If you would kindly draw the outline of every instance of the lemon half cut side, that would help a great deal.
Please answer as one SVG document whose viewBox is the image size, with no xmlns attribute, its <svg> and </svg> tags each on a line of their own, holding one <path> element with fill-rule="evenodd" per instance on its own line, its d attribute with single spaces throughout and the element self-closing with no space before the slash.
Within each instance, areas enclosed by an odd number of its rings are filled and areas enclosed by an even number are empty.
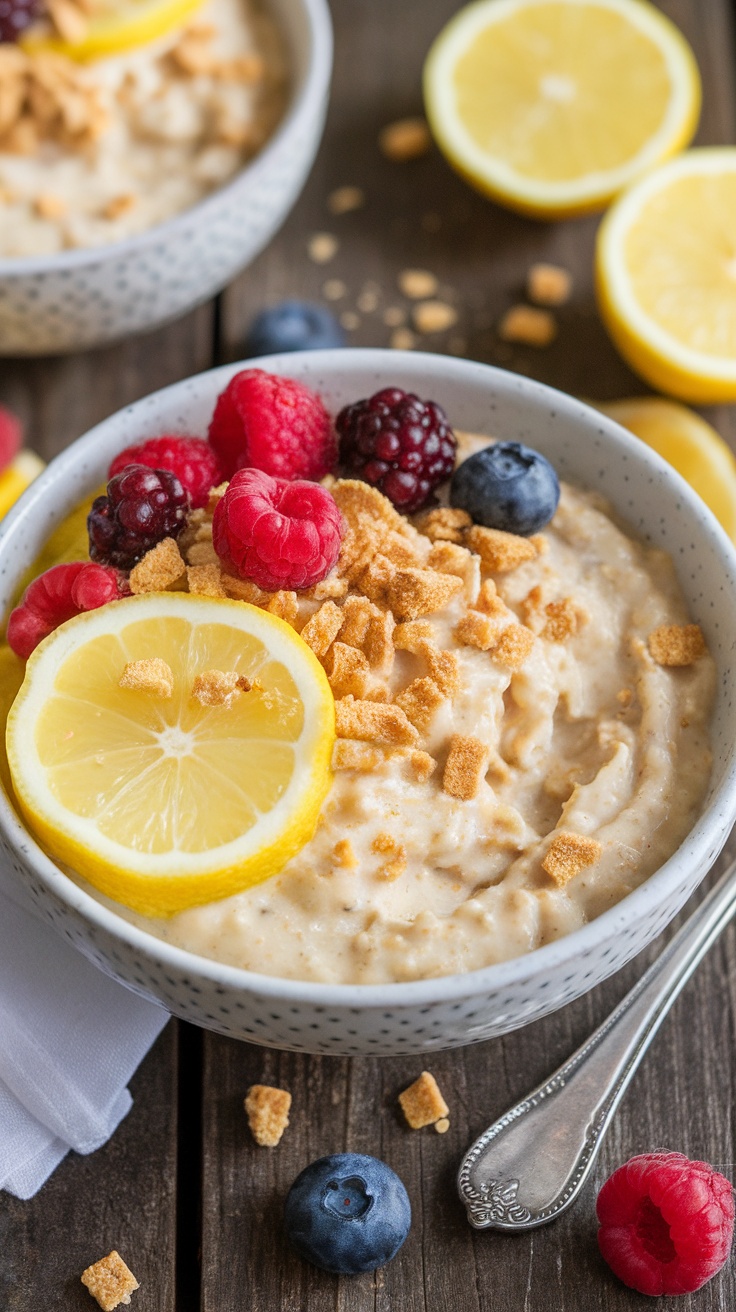
<svg viewBox="0 0 736 1312">
<path fill-rule="evenodd" d="M 111 898 L 144 915 L 161 916 L 233 894 L 276 873 L 311 837 L 331 781 L 330 763 L 334 737 L 334 700 L 323 669 L 302 639 L 284 621 L 244 603 L 161 592 L 123 599 L 72 619 L 49 636 L 29 658 L 25 680 L 7 719 L 7 750 L 13 786 L 28 827 L 50 854 Z M 127 662 L 156 659 L 166 661 L 174 676 L 170 699 L 118 685 Z M 212 669 L 244 676 L 254 687 L 234 694 L 229 704 L 204 705 L 191 694 L 196 675 Z"/>
<path fill-rule="evenodd" d="M 690 142 L 697 126 L 701 100 L 700 78 L 694 55 L 678 28 L 647 0 L 478 0 L 458 12 L 436 39 L 425 64 L 424 91 L 427 114 L 435 139 L 451 164 L 477 188 L 504 204 L 530 216 L 553 219 L 600 210 L 631 181 Z"/>
</svg>

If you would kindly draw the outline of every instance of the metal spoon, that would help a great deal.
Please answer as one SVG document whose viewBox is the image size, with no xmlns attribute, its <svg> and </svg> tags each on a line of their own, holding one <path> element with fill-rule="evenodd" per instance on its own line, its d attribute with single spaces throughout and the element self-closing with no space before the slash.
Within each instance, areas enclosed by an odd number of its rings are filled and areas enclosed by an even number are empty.
<svg viewBox="0 0 736 1312">
<path fill-rule="evenodd" d="M 575 1201 L 587 1179 L 617 1107 L 646 1050 L 683 986 L 736 910 L 736 864 L 735 860 L 639 981 L 590 1039 L 552 1076 L 486 1130 L 471 1147 L 459 1167 L 458 1190 L 472 1226 L 518 1232 L 541 1226 L 555 1219 Z"/>
</svg>

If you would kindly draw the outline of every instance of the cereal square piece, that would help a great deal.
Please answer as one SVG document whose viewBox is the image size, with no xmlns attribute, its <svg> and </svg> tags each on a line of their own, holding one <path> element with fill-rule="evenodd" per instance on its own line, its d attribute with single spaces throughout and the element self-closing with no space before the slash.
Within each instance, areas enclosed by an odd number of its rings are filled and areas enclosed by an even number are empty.
<svg viewBox="0 0 736 1312">
<path fill-rule="evenodd" d="M 452 544 L 461 544 L 464 539 L 465 532 L 472 524 L 472 520 L 469 514 L 464 510 L 447 507 L 440 507 L 428 511 L 418 517 L 416 521 L 416 527 L 434 543 L 441 541 L 446 541 Z"/>
<path fill-rule="evenodd" d="M 164 539 L 148 552 L 143 557 L 132 569 L 129 580 L 131 592 L 135 595 L 166 590 L 181 579 L 185 572 L 185 564 L 175 540 L 169 537 Z"/>
<path fill-rule="evenodd" d="M 455 575 L 464 578 L 472 556 L 468 549 L 450 541 L 440 540 L 433 544 L 427 559 L 427 566 L 439 572 Z"/>
<path fill-rule="evenodd" d="M 261 1085 L 254 1085 L 249 1088 L 244 1104 L 250 1129 L 257 1144 L 261 1146 L 276 1147 L 289 1123 L 289 1112 L 292 1100 L 291 1094 L 283 1089 Z"/>
<path fill-rule="evenodd" d="M 263 593 L 257 585 L 249 580 L 223 573 L 221 573 L 221 582 L 227 596 L 233 599 L 239 600 L 249 604 L 260 606 L 268 594 Z"/>
<path fill-rule="evenodd" d="M 485 773 L 488 761 L 488 750 L 485 744 L 471 736 L 456 734 L 452 736 L 443 777 L 443 790 L 448 794 L 461 800 L 469 800 L 476 796 Z"/>
<path fill-rule="evenodd" d="M 547 263 L 541 262 L 533 264 L 529 269 L 527 276 L 527 294 L 529 299 L 540 306 L 554 307 L 562 305 L 569 299 L 572 289 L 572 279 L 568 269 Z"/>
<path fill-rule="evenodd" d="M 571 832 L 558 832 L 552 839 L 542 863 L 542 868 L 554 881 L 559 887 L 563 887 L 583 870 L 595 864 L 602 853 L 602 844 L 597 840 Z"/>
<path fill-rule="evenodd" d="M 337 573 L 334 571 L 324 579 L 309 589 L 302 592 L 303 597 L 317 601 L 331 599 L 337 601 L 343 600 L 346 596 L 348 588 L 347 579 L 339 577 Z"/>
<path fill-rule="evenodd" d="M 225 494 L 229 485 L 226 480 L 220 484 L 212 488 L 209 493 L 206 509 L 207 514 L 212 517 L 220 501 Z"/>
<path fill-rule="evenodd" d="M 116 1250 L 112 1250 L 106 1257 L 88 1267 L 81 1276 L 81 1280 L 104 1312 L 113 1312 L 120 1304 L 129 1305 L 131 1301 L 131 1294 L 141 1286 Z"/>
<path fill-rule="evenodd" d="M 120 688 L 139 691 L 166 699 L 171 698 L 173 692 L 174 682 L 173 672 L 167 662 L 159 658 L 149 658 L 126 663 L 119 684 Z"/>
<path fill-rule="evenodd" d="M 264 594 L 269 599 L 261 602 L 261 606 L 270 613 L 283 620 L 293 627 L 298 617 L 298 603 L 296 591 L 280 590 L 270 594 Z"/>
<path fill-rule="evenodd" d="M 396 573 L 396 567 L 386 556 L 379 552 L 374 557 L 361 575 L 359 581 L 359 586 L 362 593 L 378 606 L 385 608 L 389 606 L 389 592 L 392 581 Z"/>
<path fill-rule="evenodd" d="M 335 640 L 328 656 L 326 666 L 329 681 L 335 698 L 341 698 L 351 694 L 357 699 L 362 698 L 368 689 L 370 681 L 370 668 L 368 660 L 362 651 Z"/>
<path fill-rule="evenodd" d="M 547 309 L 539 309 L 520 304 L 509 308 L 499 323 L 498 330 L 499 337 L 504 341 L 542 348 L 549 346 L 557 337 L 557 324 L 553 315 Z"/>
<path fill-rule="evenodd" d="M 562 642 L 575 635 L 586 621 L 588 615 L 568 596 L 560 600 L 548 603 L 545 608 L 545 624 L 541 631 L 541 637 L 547 641 Z"/>
<path fill-rule="evenodd" d="M 499 634 L 499 622 L 477 610 L 469 609 L 466 615 L 460 620 L 455 629 L 455 637 L 460 644 L 466 646 L 472 646 L 484 651 L 490 650 L 497 642 Z"/>
<path fill-rule="evenodd" d="M 377 878 L 384 882 L 393 882 L 406 872 L 407 864 L 407 858 L 405 846 L 399 845 L 395 850 L 390 859 L 381 866 L 377 872 Z"/>
<path fill-rule="evenodd" d="M 427 621 L 418 620 L 416 621 L 408 621 L 397 624 L 394 630 L 393 637 L 394 647 L 398 650 L 403 650 L 418 654 L 422 643 L 433 640 L 433 629 L 431 623 Z"/>
<path fill-rule="evenodd" d="M 343 610 L 332 600 L 326 600 L 307 622 L 301 632 L 301 637 L 307 644 L 318 658 L 324 657 L 342 627 L 343 621 Z"/>
<path fill-rule="evenodd" d="M 365 637 L 363 646 L 363 650 L 372 670 L 380 674 L 388 674 L 393 666 L 394 656 L 393 634 L 395 627 L 395 620 L 390 611 L 382 612 L 377 610 L 371 617 Z"/>
<path fill-rule="evenodd" d="M 488 578 L 484 580 L 479 591 L 478 597 L 475 603 L 475 609 L 479 610 L 483 613 L 490 615 L 495 615 L 504 612 L 506 608 L 498 595 L 496 584 L 493 579 Z"/>
<path fill-rule="evenodd" d="M 454 652 L 439 649 L 432 642 L 424 642 L 417 653 L 425 659 L 430 677 L 434 680 L 445 697 L 452 698 L 459 689 L 460 677 L 460 670 L 458 658 Z"/>
<path fill-rule="evenodd" d="M 218 565 L 209 564 L 198 566 L 186 566 L 188 588 L 190 593 L 197 595 L 219 598 L 225 598 L 227 595 L 221 581 L 221 572 Z"/>
<path fill-rule="evenodd" d="M 448 1116 L 449 1109 L 441 1093 L 434 1076 L 429 1072 L 423 1071 L 416 1081 L 399 1095 L 399 1102 L 406 1120 L 410 1128 L 419 1129 L 434 1124 Z"/>
<path fill-rule="evenodd" d="M 426 119 L 417 116 L 394 121 L 383 128 L 379 135 L 379 147 L 382 153 L 393 162 L 402 163 L 426 154 L 431 149 L 432 139 Z"/>
<path fill-rule="evenodd" d="M 375 837 L 371 845 L 371 849 L 374 853 L 385 854 L 393 852 L 399 846 L 393 836 L 385 831 L 381 831 Z"/>
<path fill-rule="evenodd" d="M 401 534 L 392 529 L 388 529 L 382 539 L 381 546 L 382 555 L 396 567 L 413 566 L 421 563 L 421 558 L 416 546 L 405 534 Z"/>
<path fill-rule="evenodd" d="M 436 768 L 437 762 L 429 753 L 421 750 L 414 750 L 406 753 L 405 760 L 407 774 L 409 778 L 419 783 L 426 782 L 431 776 Z"/>
<path fill-rule="evenodd" d="M 333 848 L 333 859 L 336 865 L 348 869 L 355 869 L 358 865 L 358 860 L 351 842 L 349 839 L 345 838 L 338 841 Z"/>
<path fill-rule="evenodd" d="M 535 644 L 535 636 L 529 629 L 522 625 L 512 623 L 505 628 L 492 651 L 492 658 L 517 673 L 522 668 L 531 654 Z"/>
<path fill-rule="evenodd" d="M 422 732 L 427 730 L 438 708 L 445 700 L 445 696 L 434 680 L 428 676 L 414 679 L 395 699 L 396 705 L 402 709 L 415 728 Z"/>
<path fill-rule="evenodd" d="M 649 651 L 654 661 L 660 665 L 670 667 L 683 667 L 692 664 L 706 654 L 707 649 L 701 629 L 697 624 L 684 625 L 662 625 L 651 633 L 648 640 Z"/>
<path fill-rule="evenodd" d="M 416 730 L 400 707 L 396 705 L 344 698 L 336 701 L 336 732 L 338 737 L 349 738 L 391 746 L 412 746 L 416 744 L 418 735 Z"/>
<path fill-rule="evenodd" d="M 479 555 L 485 568 L 494 573 L 504 573 L 515 569 L 523 563 L 534 559 L 537 554 L 537 549 L 530 539 L 506 532 L 477 525 L 473 525 L 468 531 L 466 539 L 468 546 Z"/>
<path fill-rule="evenodd" d="M 250 691 L 253 684 L 244 676 L 240 676 L 234 671 L 225 672 L 215 669 L 210 669 L 196 675 L 192 687 L 192 696 L 204 706 L 231 706 L 239 693 Z"/>
<path fill-rule="evenodd" d="M 411 620 L 442 610 L 462 589 L 462 580 L 453 575 L 442 574 L 430 569 L 407 568 L 397 569 L 389 587 L 388 597 L 390 606 L 397 620 Z"/>
<path fill-rule="evenodd" d="M 347 597 L 342 608 L 343 623 L 340 632 L 340 640 L 345 644 L 362 649 L 368 630 L 371 619 L 376 615 L 376 609 L 366 597 L 352 595 Z"/>
<path fill-rule="evenodd" d="M 210 539 L 206 538 L 203 540 L 197 540 L 186 550 L 186 559 L 188 564 L 198 566 L 210 564 L 215 564 L 219 565 L 219 558 Z"/>
<path fill-rule="evenodd" d="M 337 738 L 333 747 L 332 764 L 332 770 L 356 770 L 370 772 L 383 763 L 385 757 L 382 751 L 369 743 L 347 739 Z"/>
</svg>

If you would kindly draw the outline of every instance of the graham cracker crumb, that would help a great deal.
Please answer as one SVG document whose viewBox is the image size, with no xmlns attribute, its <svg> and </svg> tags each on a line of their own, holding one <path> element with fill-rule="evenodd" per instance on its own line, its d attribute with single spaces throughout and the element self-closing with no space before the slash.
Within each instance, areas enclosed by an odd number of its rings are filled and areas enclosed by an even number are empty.
<svg viewBox="0 0 736 1312">
<path fill-rule="evenodd" d="M 406 850 L 403 846 L 399 846 L 390 860 L 384 864 L 377 872 L 377 878 L 385 882 L 393 882 L 406 872 L 407 862 Z"/>
<path fill-rule="evenodd" d="M 549 550 L 549 543 L 547 537 L 542 533 L 538 533 L 530 535 L 529 540 L 535 547 L 539 556 L 547 554 Z"/>
<path fill-rule="evenodd" d="M 471 527 L 472 519 L 464 510 L 447 507 L 440 507 L 425 512 L 417 517 L 415 524 L 419 531 L 433 542 L 445 540 L 453 543 L 460 544 L 464 541 L 465 530 Z"/>
<path fill-rule="evenodd" d="M 434 274 L 426 270 L 409 268 L 400 272 L 397 281 L 401 292 L 410 299 L 423 299 L 435 296 L 438 290 L 438 280 Z"/>
<path fill-rule="evenodd" d="M 298 616 L 298 603 L 296 591 L 280 590 L 271 594 L 264 594 L 270 598 L 265 604 L 261 603 L 262 608 L 281 619 L 293 627 Z"/>
<path fill-rule="evenodd" d="M 446 1116 L 434 1123 L 434 1128 L 437 1133 L 442 1134 L 446 1133 L 450 1127 L 450 1121 Z"/>
<path fill-rule="evenodd" d="M 692 624 L 684 626 L 672 625 L 661 625 L 649 635 L 648 645 L 651 656 L 658 665 L 670 667 L 682 667 L 691 665 L 706 654 L 707 649 L 702 631 L 699 625 Z"/>
<path fill-rule="evenodd" d="M 364 192 L 358 186 L 344 185 L 332 191 L 328 197 L 327 206 L 331 213 L 337 216 L 357 210 L 363 207 L 365 200 Z"/>
<path fill-rule="evenodd" d="M 493 579 L 485 579 L 482 584 L 475 604 L 475 608 L 488 615 L 497 615 L 499 605 L 505 610 L 505 606 L 500 600 L 497 593 L 497 588 Z"/>
<path fill-rule="evenodd" d="M 541 637 L 547 641 L 562 642 L 575 635 L 587 620 L 587 613 L 575 603 L 572 598 L 568 597 L 557 601 L 549 602 L 545 608 L 546 621 L 541 631 Z"/>
<path fill-rule="evenodd" d="M 402 622 L 396 625 L 393 635 L 394 647 L 398 650 L 404 650 L 417 654 L 420 650 L 421 644 L 432 640 L 433 630 L 431 623 L 427 621 L 418 620 Z"/>
<path fill-rule="evenodd" d="M 359 585 L 361 592 L 375 604 L 386 609 L 389 604 L 389 590 L 396 573 L 396 567 L 385 555 L 378 553 L 359 577 Z"/>
<path fill-rule="evenodd" d="M 521 602 L 520 609 L 525 624 L 535 632 L 540 632 L 545 622 L 544 589 L 539 585 L 535 585 Z"/>
<path fill-rule="evenodd" d="M 411 620 L 443 609 L 462 589 L 462 580 L 454 575 L 440 574 L 433 570 L 414 568 L 397 569 L 389 585 L 389 598 L 390 606 L 397 620 Z"/>
<path fill-rule="evenodd" d="M 572 276 L 566 268 L 541 262 L 531 265 L 527 275 L 527 295 L 530 300 L 541 306 L 554 307 L 562 305 L 569 299 L 572 289 Z"/>
<path fill-rule="evenodd" d="M 356 581 L 378 553 L 383 551 L 383 542 L 391 529 L 410 543 L 420 540 L 415 531 L 406 520 L 378 490 L 359 480 L 339 479 L 330 490 L 346 522 L 346 530 L 341 546 L 337 567 L 338 573 L 352 581 Z"/>
<path fill-rule="evenodd" d="M 348 583 L 347 579 L 339 577 L 335 571 L 309 589 L 301 592 L 302 597 L 318 601 L 323 600 L 342 600 L 346 597 L 348 589 Z"/>
<path fill-rule="evenodd" d="M 415 750 L 407 753 L 405 759 L 408 772 L 410 777 L 417 782 L 422 783 L 427 781 L 431 776 L 436 768 L 437 762 L 429 753 L 421 750 Z"/>
<path fill-rule="evenodd" d="M 343 619 L 342 627 L 340 631 L 340 640 L 347 645 L 362 648 L 366 638 L 371 620 L 377 614 L 377 608 L 365 597 L 352 595 L 347 597 L 341 612 Z"/>
<path fill-rule="evenodd" d="M 221 572 L 221 583 L 228 597 L 254 605 L 261 606 L 267 594 L 263 593 L 259 587 L 252 581 L 229 575 Z"/>
<path fill-rule="evenodd" d="M 214 511 L 227 490 L 229 483 L 225 481 L 220 484 L 212 488 L 208 496 L 208 500 L 206 508 L 206 512 L 210 517 L 214 515 Z"/>
<path fill-rule="evenodd" d="M 301 632 L 301 637 L 307 644 L 318 658 L 324 657 L 342 627 L 344 617 L 341 609 L 331 600 L 326 600 L 307 622 Z"/>
<path fill-rule="evenodd" d="M 131 591 L 134 595 L 164 591 L 183 578 L 185 571 L 185 565 L 176 542 L 173 538 L 167 537 L 144 555 L 131 571 L 129 581 Z"/>
<path fill-rule="evenodd" d="M 231 706 L 239 692 L 249 692 L 253 686 L 246 676 L 240 676 L 234 671 L 225 672 L 215 669 L 210 669 L 196 675 L 192 687 L 192 696 L 204 706 Z"/>
<path fill-rule="evenodd" d="M 349 738 L 392 746 L 416 745 L 418 735 L 416 730 L 400 707 L 396 705 L 344 698 L 336 701 L 336 732 L 338 737 Z"/>
<path fill-rule="evenodd" d="M 526 662 L 535 645 L 535 636 L 529 629 L 522 625 L 512 623 L 503 630 L 492 652 L 493 659 L 506 666 L 515 672 L 519 671 Z"/>
<path fill-rule="evenodd" d="M 126 214 L 130 213 L 136 206 L 138 202 L 136 196 L 132 193 L 124 193 L 111 198 L 104 206 L 101 213 L 103 218 L 110 221 L 114 221 Z"/>
<path fill-rule="evenodd" d="M 460 620 L 455 629 L 455 637 L 460 644 L 466 646 L 472 646 L 485 651 L 490 650 L 497 643 L 499 635 L 499 622 L 477 610 L 469 609 L 466 615 Z"/>
<path fill-rule="evenodd" d="M 457 312 L 451 305 L 439 300 L 429 300 L 419 304 L 412 310 L 412 316 L 415 327 L 422 335 L 429 335 L 445 331 L 457 324 L 458 318 Z"/>
<path fill-rule="evenodd" d="M 405 327 L 397 327 L 391 334 L 389 342 L 391 349 L 402 351 L 414 350 L 417 340 L 413 332 L 409 329 Z"/>
<path fill-rule="evenodd" d="M 429 1072 L 423 1071 L 416 1081 L 399 1095 L 399 1102 L 406 1120 L 410 1128 L 418 1129 L 435 1124 L 448 1116 L 449 1109 L 441 1093 L 434 1076 Z"/>
<path fill-rule="evenodd" d="M 126 663 L 118 685 L 122 688 L 139 691 L 167 699 L 172 696 L 174 684 L 173 672 L 167 662 L 159 658 L 149 658 Z"/>
<path fill-rule="evenodd" d="M 380 832 L 374 839 L 371 845 L 371 849 L 374 853 L 383 854 L 389 853 L 394 851 L 398 845 L 392 835 L 385 832 Z"/>
<path fill-rule="evenodd" d="M 603 850 L 602 844 L 597 840 L 571 832 L 560 832 L 555 835 L 542 862 L 542 868 L 554 881 L 559 887 L 563 887 L 583 870 L 595 864 Z"/>
<path fill-rule="evenodd" d="M 385 126 L 380 132 L 378 141 L 381 152 L 393 162 L 402 163 L 423 156 L 431 149 L 432 140 L 428 124 L 424 118 L 417 116 L 395 121 Z"/>
<path fill-rule="evenodd" d="M 47 192 L 38 195 L 34 202 L 34 210 L 39 218 L 53 220 L 61 218 L 66 214 L 68 207 L 65 199 L 53 193 Z"/>
<path fill-rule="evenodd" d="M 257 1144 L 261 1146 L 276 1147 L 289 1123 L 289 1112 L 293 1098 L 288 1091 L 270 1086 L 254 1085 L 249 1088 L 244 1103 L 250 1129 Z"/>
<path fill-rule="evenodd" d="M 363 646 L 363 650 L 372 670 L 380 674 L 388 674 L 392 667 L 394 659 L 394 651 L 393 634 L 395 627 L 395 621 L 393 615 L 389 612 L 382 613 L 379 611 L 371 616 Z"/>
<path fill-rule="evenodd" d="M 322 286 L 322 294 L 324 298 L 330 301 L 336 301 L 342 299 L 347 293 L 347 285 L 340 279 L 332 278 L 326 280 Z"/>
<path fill-rule="evenodd" d="M 395 702 L 404 712 L 416 729 L 422 732 L 427 730 L 437 710 L 446 698 L 431 677 L 422 677 L 414 680 L 396 697 Z"/>
<path fill-rule="evenodd" d="M 381 751 L 365 742 L 338 738 L 333 746 L 332 765 L 333 770 L 347 770 L 372 771 L 382 764 L 385 758 Z"/>
<path fill-rule="evenodd" d="M 443 790 L 450 795 L 461 800 L 470 800 L 476 796 L 485 773 L 488 757 L 488 750 L 484 743 L 471 736 L 456 734 L 450 739 L 450 748 L 443 776 Z"/>
<path fill-rule="evenodd" d="M 186 566 L 188 589 L 191 594 L 220 598 L 225 598 L 227 595 L 221 581 L 221 572 L 219 566 L 211 564 L 200 566 Z"/>
<path fill-rule="evenodd" d="M 558 329 L 555 318 L 548 310 L 538 309 L 519 304 L 510 308 L 499 322 L 498 335 L 504 341 L 542 348 L 549 346 L 556 338 Z"/>
<path fill-rule="evenodd" d="M 349 869 L 355 869 L 358 865 L 358 860 L 355 854 L 352 844 L 349 839 L 345 838 L 338 841 L 333 848 L 333 857 L 337 865 Z"/>
<path fill-rule="evenodd" d="M 529 539 L 499 530 L 474 525 L 468 530 L 466 539 L 467 545 L 480 556 L 484 567 L 495 573 L 504 573 L 515 569 L 523 563 L 534 559 L 537 554 L 537 548 Z"/>
<path fill-rule="evenodd" d="M 138 1282 L 117 1251 L 113 1249 L 106 1257 L 91 1265 L 82 1273 L 81 1280 L 104 1312 L 112 1312 L 121 1304 L 130 1305 L 130 1294 L 140 1287 Z"/>
<path fill-rule="evenodd" d="M 347 331 L 355 331 L 360 325 L 360 316 L 353 311 L 347 310 L 340 313 L 339 321 L 342 327 Z"/>
<path fill-rule="evenodd" d="M 628 688 L 622 688 L 617 694 L 617 701 L 620 703 L 622 707 L 626 708 L 630 706 L 633 700 L 634 695 L 632 689 Z"/>
<path fill-rule="evenodd" d="M 337 699 L 350 695 L 357 699 L 361 699 L 367 691 L 370 683 L 370 666 L 367 658 L 361 650 L 335 640 L 327 659 L 326 668 L 333 695 Z"/>
<path fill-rule="evenodd" d="M 314 263 L 321 264 L 327 263 L 333 259 L 339 247 L 338 239 L 333 235 L 325 232 L 313 234 L 308 243 L 307 248 L 308 256 Z"/>
<path fill-rule="evenodd" d="M 454 543 L 448 540 L 438 540 L 432 546 L 427 559 L 427 567 L 442 573 L 452 574 L 464 579 L 467 572 L 469 562 L 474 558 L 471 552 L 463 546 Z"/>
<path fill-rule="evenodd" d="M 388 529 L 381 540 L 381 550 L 383 557 L 395 566 L 399 567 L 416 565 L 422 561 L 418 553 L 415 544 L 404 535 L 398 533 L 392 529 Z"/>
<path fill-rule="evenodd" d="M 458 692 L 460 680 L 460 671 L 459 662 L 456 654 L 450 651 L 438 649 L 432 642 L 425 642 L 420 644 L 417 653 L 425 659 L 431 677 L 446 697 L 451 698 Z"/>
</svg>

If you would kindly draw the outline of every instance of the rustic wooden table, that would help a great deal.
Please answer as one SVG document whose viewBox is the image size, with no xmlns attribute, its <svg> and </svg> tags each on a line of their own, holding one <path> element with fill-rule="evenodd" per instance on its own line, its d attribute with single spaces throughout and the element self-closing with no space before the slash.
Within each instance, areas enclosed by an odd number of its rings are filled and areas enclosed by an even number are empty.
<svg viewBox="0 0 736 1312">
<path fill-rule="evenodd" d="M 142 1283 L 132 1302 L 138 1312 L 311 1312 L 394 1308 L 407 1312 L 605 1312 L 659 1306 L 621 1287 L 597 1255 L 594 1208 L 596 1188 L 615 1165 L 636 1152 L 667 1146 L 710 1161 L 733 1175 L 734 1027 L 736 1020 L 736 935 L 725 934 L 676 1005 L 617 1116 L 592 1182 L 575 1208 L 554 1225 L 519 1238 L 471 1231 L 454 1192 L 458 1157 L 480 1130 L 564 1059 L 630 987 L 661 943 L 603 986 L 551 1017 L 501 1039 L 427 1059 L 452 1105 L 450 1133 L 409 1132 L 396 1114 L 396 1093 L 422 1069 L 423 1059 L 331 1059 L 270 1052 L 171 1022 L 132 1082 L 135 1106 L 111 1142 L 90 1158 L 68 1157 L 36 1199 L 24 1203 L 0 1194 L 0 1309 L 5 1312 L 92 1308 L 78 1277 L 85 1267 L 117 1245 Z M 408 304 L 397 291 L 396 274 L 406 266 L 433 269 L 458 313 L 458 326 L 421 344 L 498 364 L 588 397 L 605 399 L 644 391 L 615 354 L 596 316 L 590 271 L 596 220 L 547 226 L 516 218 L 473 194 L 434 152 L 410 164 L 389 164 L 377 150 L 377 132 L 387 121 L 420 110 L 420 67 L 430 40 L 458 5 L 451 0 L 332 0 L 337 40 L 334 92 L 325 142 L 307 187 L 287 224 L 261 258 L 221 297 L 163 331 L 104 351 L 63 359 L 0 362 L 0 399 L 24 416 L 30 443 L 48 459 L 110 411 L 170 382 L 242 354 L 246 326 L 259 307 L 291 293 L 319 299 L 325 279 L 340 279 L 348 290 L 334 308 L 349 315 L 351 344 L 388 345 L 383 310 Z M 389 1160 L 407 1184 L 414 1213 L 413 1230 L 399 1257 L 382 1272 L 351 1280 L 326 1276 L 293 1257 L 280 1234 L 280 1210 L 290 1181 L 313 1157 L 343 1149 L 369 1152 Z M 736 127 L 736 80 L 729 0 L 659 0 L 693 44 L 703 73 L 705 100 L 699 142 L 732 143 Z M 562 312 L 558 342 L 545 352 L 505 346 L 493 332 L 500 313 L 520 295 L 528 265 L 539 258 L 561 262 L 575 273 L 575 295 Z M 241 1098 L 253 1081 L 283 1085 L 293 1092 L 292 1125 L 276 1151 L 256 1148 L 247 1132 Z M 702 1312 L 736 1307 L 736 1264 L 678 1308 Z M 349 183 L 365 190 L 364 209 L 335 218 L 326 204 L 331 190 Z M 306 256 L 310 234 L 328 231 L 340 245 L 331 263 L 319 267 Z M 708 415 L 736 445 L 736 412 L 722 409 Z"/>
</svg>

